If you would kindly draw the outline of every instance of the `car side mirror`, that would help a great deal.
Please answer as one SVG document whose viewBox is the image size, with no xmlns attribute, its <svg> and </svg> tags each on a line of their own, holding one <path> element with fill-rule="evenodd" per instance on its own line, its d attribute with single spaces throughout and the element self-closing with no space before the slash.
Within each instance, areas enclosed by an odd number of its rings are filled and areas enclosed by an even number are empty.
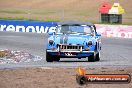
<svg viewBox="0 0 132 88">
<path fill-rule="evenodd" d="M 49 35 L 54 35 L 55 32 L 48 32 Z"/>
<path fill-rule="evenodd" d="M 100 33 L 96 33 L 96 36 L 101 36 L 101 34 Z"/>
</svg>

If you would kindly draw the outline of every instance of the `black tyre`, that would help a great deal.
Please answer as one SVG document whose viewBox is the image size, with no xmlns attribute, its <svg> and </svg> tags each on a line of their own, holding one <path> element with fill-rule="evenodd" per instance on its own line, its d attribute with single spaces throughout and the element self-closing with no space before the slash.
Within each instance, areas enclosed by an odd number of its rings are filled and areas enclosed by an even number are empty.
<svg viewBox="0 0 132 88">
<path fill-rule="evenodd" d="M 47 51 L 46 53 L 46 61 L 49 62 L 53 62 L 53 58 L 52 55 L 50 55 Z"/>
<path fill-rule="evenodd" d="M 97 58 L 93 55 L 95 54 L 91 55 L 88 57 L 88 61 L 91 62 L 95 62 L 96 61 L 95 58 Z"/>
<path fill-rule="evenodd" d="M 100 57 L 99 54 L 101 53 L 98 52 L 95 56 L 94 54 L 88 57 L 88 61 L 91 62 L 100 61 Z"/>
<path fill-rule="evenodd" d="M 53 60 L 59 62 L 60 61 L 60 57 L 54 57 Z"/>
<path fill-rule="evenodd" d="M 99 54 L 101 53 L 97 53 L 96 55 L 96 59 L 94 60 L 99 61 L 100 61 L 100 55 Z"/>
<path fill-rule="evenodd" d="M 87 80 L 87 78 L 83 76 L 76 76 L 76 81 L 79 85 L 83 85 L 86 84 Z"/>
</svg>

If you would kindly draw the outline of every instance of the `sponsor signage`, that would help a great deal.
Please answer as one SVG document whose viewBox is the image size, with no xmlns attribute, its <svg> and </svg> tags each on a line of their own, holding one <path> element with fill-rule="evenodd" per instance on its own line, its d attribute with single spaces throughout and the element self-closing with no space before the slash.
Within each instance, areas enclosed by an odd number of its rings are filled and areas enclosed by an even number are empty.
<svg viewBox="0 0 132 88">
<path fill-rule="evenodd" d="M 79 85 L 83 85 L 89 83 L 101 83 L 105 84 L 110 83 L 108 84 L 113 83 L 111 84 L 116 83 L 120 83 L 118 84 L 123 83 L 121 84 L 126 83 L 130 83 L 131 79 L 131 76 L 128 74 L 86 74 L 86 70 L 82 68 L 79 67 L 77 70 L 78 74 L 76 76 L 76 81 Z"/>
<path fill-rule="evenodd" d="M 22 32 L 32 32 L 41 33 L 45 33 L 55 31 L 56 25 L 57 27 L 57 22 L 48 22 L 32 21 L 23 21 L 7 20 L 0 20 L 0 31 L 7 31 Z M 124 25 L 107 25 L 99 24 L 95 24 L 97 28 L 97 32 L 99 32 L 102 36 L 111 37 L 115 37 L 128 38 L 132 38 L 132 26 Z"/>
<path fill-rule="evenodd" d="M 97 83 L 108 84 L 106 83 L 110 84 L 114 84 L 118 83 L 118 84 L 122 83 L 122 84 L 126 83 L 130 83 L 131 79 L 131 76 L 128 74 L 86 74 L 84 75 L 78 75 L 76 76 L 76 80 L 79 85 L 83 85 L 89 83 Z"/>
<path fill-rule="evenodd" d="M 54 31 L 57 24 L 55 23 L 57 22 L 46 22 L 32 21 L 22 21 L 8 20 L 0 20 L 0 31 L 7 31 L 22 32 L 31 32 L 42 33 L 46 33 L 50 31 Z"/>
<path fill-rule="evenodd" d="M 132 38 L 132 29 L 131 31 L 132 27 L 132 26 L 124 25 L 106 25 L 100 24 L 96 24 L 97 30 L 97 32 L 101 33 L 102 36 L 111 37 L 115 37 L 128 38 Z"/>
</svg>

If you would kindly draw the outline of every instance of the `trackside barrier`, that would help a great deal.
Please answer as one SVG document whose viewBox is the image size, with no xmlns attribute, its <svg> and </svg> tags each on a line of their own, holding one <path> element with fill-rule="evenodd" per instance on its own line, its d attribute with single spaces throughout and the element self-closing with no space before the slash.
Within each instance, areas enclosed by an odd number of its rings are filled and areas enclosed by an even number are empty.
<svg viewBox="0 0 132 88">
<path fill-rule="evenodd" d="M 9 20 L 0 20 L 0 31 L 7 31 L 22 32 L 33 32 L 42 33 L 46 33 L 50 31 L 55 30 L 55 26 L 57 25 L 56 22 L 47 22 L 33 21 L 23 21 Z"/>
<path fill-rule="evenodd" d="M 100 24 L 96 24 L 97 30 L 97 32 L 101 33 L 102 36 L 111 37 L 115 37 L 128 38 L 132 38 L 132 26 L 124 25 L 106 25 Z"/>
<path fill-rule="evenodd" d="M 0 20 L 0 31 L 7 31 L 22 32 L 31 32 L 42 33 L 46 33 L 50 31 L 50 32 L 55 30 L 55 29 L 57 25 L 57 23 L 55 22 L 47 22 L 31 21 L 24 21 L 8 20 Z M 101 33 L 103 35 L 101 36 L 111 37 L 115 37 L 128 38 L 132 38 L 132 26 L 124 25 L 107 25 L 99 24 L 95 24 L 97 28 L 97 32 Z"/>
</svg>

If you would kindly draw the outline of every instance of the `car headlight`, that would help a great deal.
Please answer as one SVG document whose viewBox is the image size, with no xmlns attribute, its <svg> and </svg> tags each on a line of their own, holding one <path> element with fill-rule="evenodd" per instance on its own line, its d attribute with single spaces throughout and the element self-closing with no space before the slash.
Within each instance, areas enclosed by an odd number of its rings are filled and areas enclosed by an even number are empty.
<svg viewBox="0 0 132 88">
<path fill-rule="evenodd" d="M 92 41 L 90 41 L 89 40 L 88 45 L 92 45 Z"/>
<path fill-rule="evenodd" d="M 54 44 L 54 41 L 53 40 L 49 40 L 49 44 L 52 45 Z"/>
</svg>

